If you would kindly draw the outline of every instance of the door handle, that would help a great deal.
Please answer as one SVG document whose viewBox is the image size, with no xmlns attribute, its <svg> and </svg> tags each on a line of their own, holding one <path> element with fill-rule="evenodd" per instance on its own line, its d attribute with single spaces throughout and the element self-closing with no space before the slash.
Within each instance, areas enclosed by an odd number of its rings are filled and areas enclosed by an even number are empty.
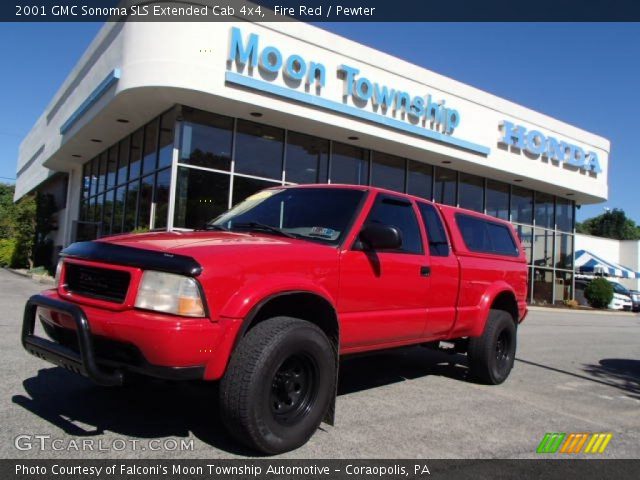
<svg viewBox="0 0 640 480">
<path fill-rule="evenodd" d="M 430 266 L 421 266 L 420 269 L 420 275 L 424 277 L 429 277 L 431 273 L 431 269 Z"/>
</svg>

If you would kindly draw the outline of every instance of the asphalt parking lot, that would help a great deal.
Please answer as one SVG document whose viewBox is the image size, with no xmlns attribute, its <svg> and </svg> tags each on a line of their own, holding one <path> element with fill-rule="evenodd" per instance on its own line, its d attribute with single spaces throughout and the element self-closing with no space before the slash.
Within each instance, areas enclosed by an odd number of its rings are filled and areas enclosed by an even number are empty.
<svg viewBox="0 0 640 480">
<path fill-rule="evenodd" d="M 518 458 L 537 457 L 535 450 L 546 432 L 613 432 L 613 437 L 602 458 L 640 458 L 640 316 L 629 314 L 601 314 L 534 310 L 520 329 L 516 367 L 504 385 L 489 387 L 467 381 L 464 358 L 416 347 L 342 361 L 336 427 L 323 426 L 306 446 L 284 456 L 288 458 Z M 182 384 L 154 382 L 141 388 L 110 389 L 93 386 L 89 381 L 26 354 L 18 341 L 24 300 L 44 287 L 30 280 L 0 269 L 0 343 L 2 378 L 0 385 L 0 458 L 226 458 L 252 455 L 224 433 L 217 411 L 216 386 L 202 383 Z"/>
</svg>

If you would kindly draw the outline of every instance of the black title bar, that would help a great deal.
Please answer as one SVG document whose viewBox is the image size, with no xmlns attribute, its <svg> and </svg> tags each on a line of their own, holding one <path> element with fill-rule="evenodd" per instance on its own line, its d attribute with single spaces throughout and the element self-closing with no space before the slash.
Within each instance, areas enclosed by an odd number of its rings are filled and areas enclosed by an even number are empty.
<svg viewBox="0 0 640 480">
<path fill-rule="evenodd" d="M 636 0 L 540 0 L 533 2 L 519 2 L 512 0 L 336 0 L 319 1 L 315 0 L 255 0 L 251 2 L 240 0 L 186 0 L 174 1 L 134 0 L 16 0 L 12 2 L 0 2 L 0 22 L 92 22 L 115 21 L 235 21 L 239 19 L 258 22 L 297 20 L 308 22 L 429 22 L 460 21 L 536 22 L 540 21 L 561 22 L 621 22 L 640 21 L 640 2 Z"/>
</svg>

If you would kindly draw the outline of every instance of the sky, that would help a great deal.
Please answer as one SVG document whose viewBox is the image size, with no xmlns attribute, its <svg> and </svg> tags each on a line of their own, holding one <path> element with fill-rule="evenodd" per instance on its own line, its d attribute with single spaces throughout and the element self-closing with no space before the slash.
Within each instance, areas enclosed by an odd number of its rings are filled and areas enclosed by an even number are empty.
<svg viewBox="0 0 640 480">
<path fill-rule="evenodd" d="M 637 185 L 640 181 L 637 151 L 640 125 L 640 24 L 587 23 L 583 24 L 493 23 L 363 23 L 323 23 L 318 26 L 462 82 L 515 102 L 609 139 L 612 145 L 609 170 L 609 200 L 605 203 L 581 206 L 577 216 L 579 221 L 602 213 L 605 208 L 621 208 L 640 225 L 640 198 Z M 1 105 L 0 132 L 0 182 L 15 179 L 16 163 L 20 141 L 26 135 L 101 26 L 96 23 L 52 23 L 48 24 L 6 23 L 0 27 L 0 59 L 5 66 L 10 66 L 0 78 Z"/>
</svg>

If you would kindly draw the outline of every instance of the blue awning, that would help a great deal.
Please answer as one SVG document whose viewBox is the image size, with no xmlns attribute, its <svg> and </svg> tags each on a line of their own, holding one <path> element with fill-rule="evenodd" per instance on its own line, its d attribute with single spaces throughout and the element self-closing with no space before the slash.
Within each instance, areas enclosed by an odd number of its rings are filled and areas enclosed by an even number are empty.
<svg viewBox="0 0 640 480">
<path fill-rule="evenodd" d="M 588 273 L 624 278 L 640 278 L 640 272 L 636 272 L 631 269 L 612 262 L 607 261 L 588 251 L 584 250 L 578 250 L 575 254 L 575 268 L 577 272 Z"/>
</svg>

